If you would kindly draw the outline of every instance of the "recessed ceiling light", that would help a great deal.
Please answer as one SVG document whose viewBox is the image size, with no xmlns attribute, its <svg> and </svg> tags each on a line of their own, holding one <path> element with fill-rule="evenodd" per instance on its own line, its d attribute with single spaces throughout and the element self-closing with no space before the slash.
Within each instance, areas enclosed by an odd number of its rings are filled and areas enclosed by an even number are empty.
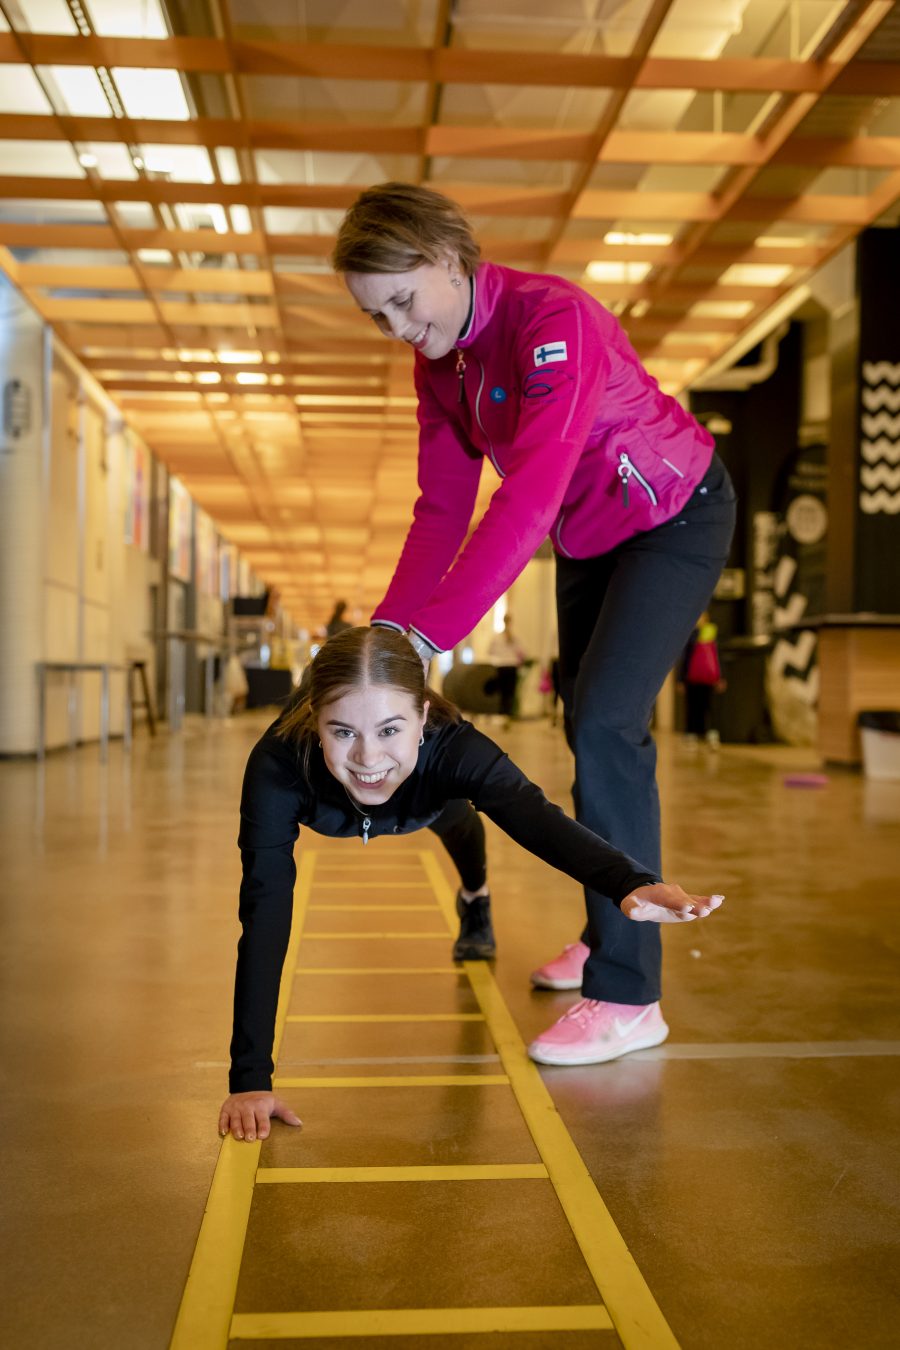
<svg viewBox="0 0 900 1350">
<path fill-rule="evenodd" d="M 262 352 L 250 350 L 219 350 L 216 355 L 221 363 L 234 364 L 256 364 L 262 361 Z"/>
<path fill-rule="evenodd" d="M 662 233 L 644 232 L 638 233 L 618 231 L 608 231 L 604 237 L 604 242 L 615 245 L 633 245 L 664 246 L 672 243 L 673 237 L 670 233 Z"/>
</svg>

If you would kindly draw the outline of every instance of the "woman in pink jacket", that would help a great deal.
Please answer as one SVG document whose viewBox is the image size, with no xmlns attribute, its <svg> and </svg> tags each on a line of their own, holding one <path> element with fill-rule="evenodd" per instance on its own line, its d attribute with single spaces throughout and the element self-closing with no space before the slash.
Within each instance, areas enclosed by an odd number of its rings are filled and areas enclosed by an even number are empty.
<svg viewBox="0 0 900 1350">
<path fill-rule="evenodd" d="M 661 868 L 655 745 L 648 729 L 654 700 L 709 600 L 730 548 L 735 512 L 733 488 L 708 433 L 646 372 L 614 316 L 575 284 L 555 276 L 530 274 L 480 261 L 479 248 L 460 209 L 440 192 L 391 182 L 362 193 L 343 221 L 332 260 L 357 302 L 384 334 L 413 346 L 420 432 L 419 499 L 394 577 L 371 621 L 405 631 L 424 662 L 463 639 L 516 578 L 549 533 L 556 556 L 561 679 L 567 734 L 576 761 L 575 806 L 577 819 L 655 872 Z M 582 989 L 583 999 L 529 1047 L 533 1058 L 551 1064 L 593 1064 L 666 1039 L 668 1031 L 659 1008 L 661 948 L 656 926 L 628 924 L 608 897 L 586 890 L 588 923 L 581 939 L 531 976 L 537 987 Z M 464 549 L 484 456 L 503 481 Z"/>
</svg>

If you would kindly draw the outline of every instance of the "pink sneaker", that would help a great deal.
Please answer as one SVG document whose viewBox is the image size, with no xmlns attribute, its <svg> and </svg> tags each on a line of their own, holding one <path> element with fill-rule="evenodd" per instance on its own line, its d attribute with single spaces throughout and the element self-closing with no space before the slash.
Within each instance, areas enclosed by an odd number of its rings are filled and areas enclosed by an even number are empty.
<svg viewBox="0 0 900 1350">
<path fill-rule="evenodd" d="M 589 947 L 579 940 L 574 944 L 567 945 L 561 954 L 533 972 L 530 977 L 532 985 L 536 987 L 560 990 L 581 989 L 583 968 L 590 953 Z"/>
<path fill-rule="evenodd" d="M 630 1052 L 659 1045 L 667 1038 L 669 1030 L 663 1019 L 658 1002 L 645 1006 L 625 1005 L 583 998 L 527 1048 L 529 1057 L 539 1063 L 551 1065 L 582 1065 L 610 1061 Z"/>
</svg>

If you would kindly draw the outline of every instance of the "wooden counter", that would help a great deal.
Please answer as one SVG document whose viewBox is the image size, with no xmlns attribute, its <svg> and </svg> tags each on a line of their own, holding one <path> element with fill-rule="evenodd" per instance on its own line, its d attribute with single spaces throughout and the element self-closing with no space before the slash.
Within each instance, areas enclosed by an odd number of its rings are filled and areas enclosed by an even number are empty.
<svg viewBox="0 0 900 1350">
<path fill-rule="evenodd" d="M 826 615 L 814 623 L 819 631 L 820 690 L 818 714 L 818 748 L 824 760 L 847 765 L 858 764 L 862 757 L 857 719 L 860 712 L 868 710 L 900 710 L 900 616 L 860 615 Z"/>
</svg>

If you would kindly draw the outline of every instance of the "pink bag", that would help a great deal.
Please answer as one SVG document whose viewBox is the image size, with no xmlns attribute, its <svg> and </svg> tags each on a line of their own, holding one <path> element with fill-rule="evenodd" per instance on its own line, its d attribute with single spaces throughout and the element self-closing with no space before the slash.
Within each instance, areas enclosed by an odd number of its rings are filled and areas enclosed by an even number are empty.
<svg viewBox="0 0 900 1350">
<path fill-rule="evenodd" d="M 697 641 L 694 645 L 690 655 L 686 672 L 686 683 L 705 685 L 717 685 L 721 679 L 721 672 L 717 649 L 714 641 Z"/>
</svg>

